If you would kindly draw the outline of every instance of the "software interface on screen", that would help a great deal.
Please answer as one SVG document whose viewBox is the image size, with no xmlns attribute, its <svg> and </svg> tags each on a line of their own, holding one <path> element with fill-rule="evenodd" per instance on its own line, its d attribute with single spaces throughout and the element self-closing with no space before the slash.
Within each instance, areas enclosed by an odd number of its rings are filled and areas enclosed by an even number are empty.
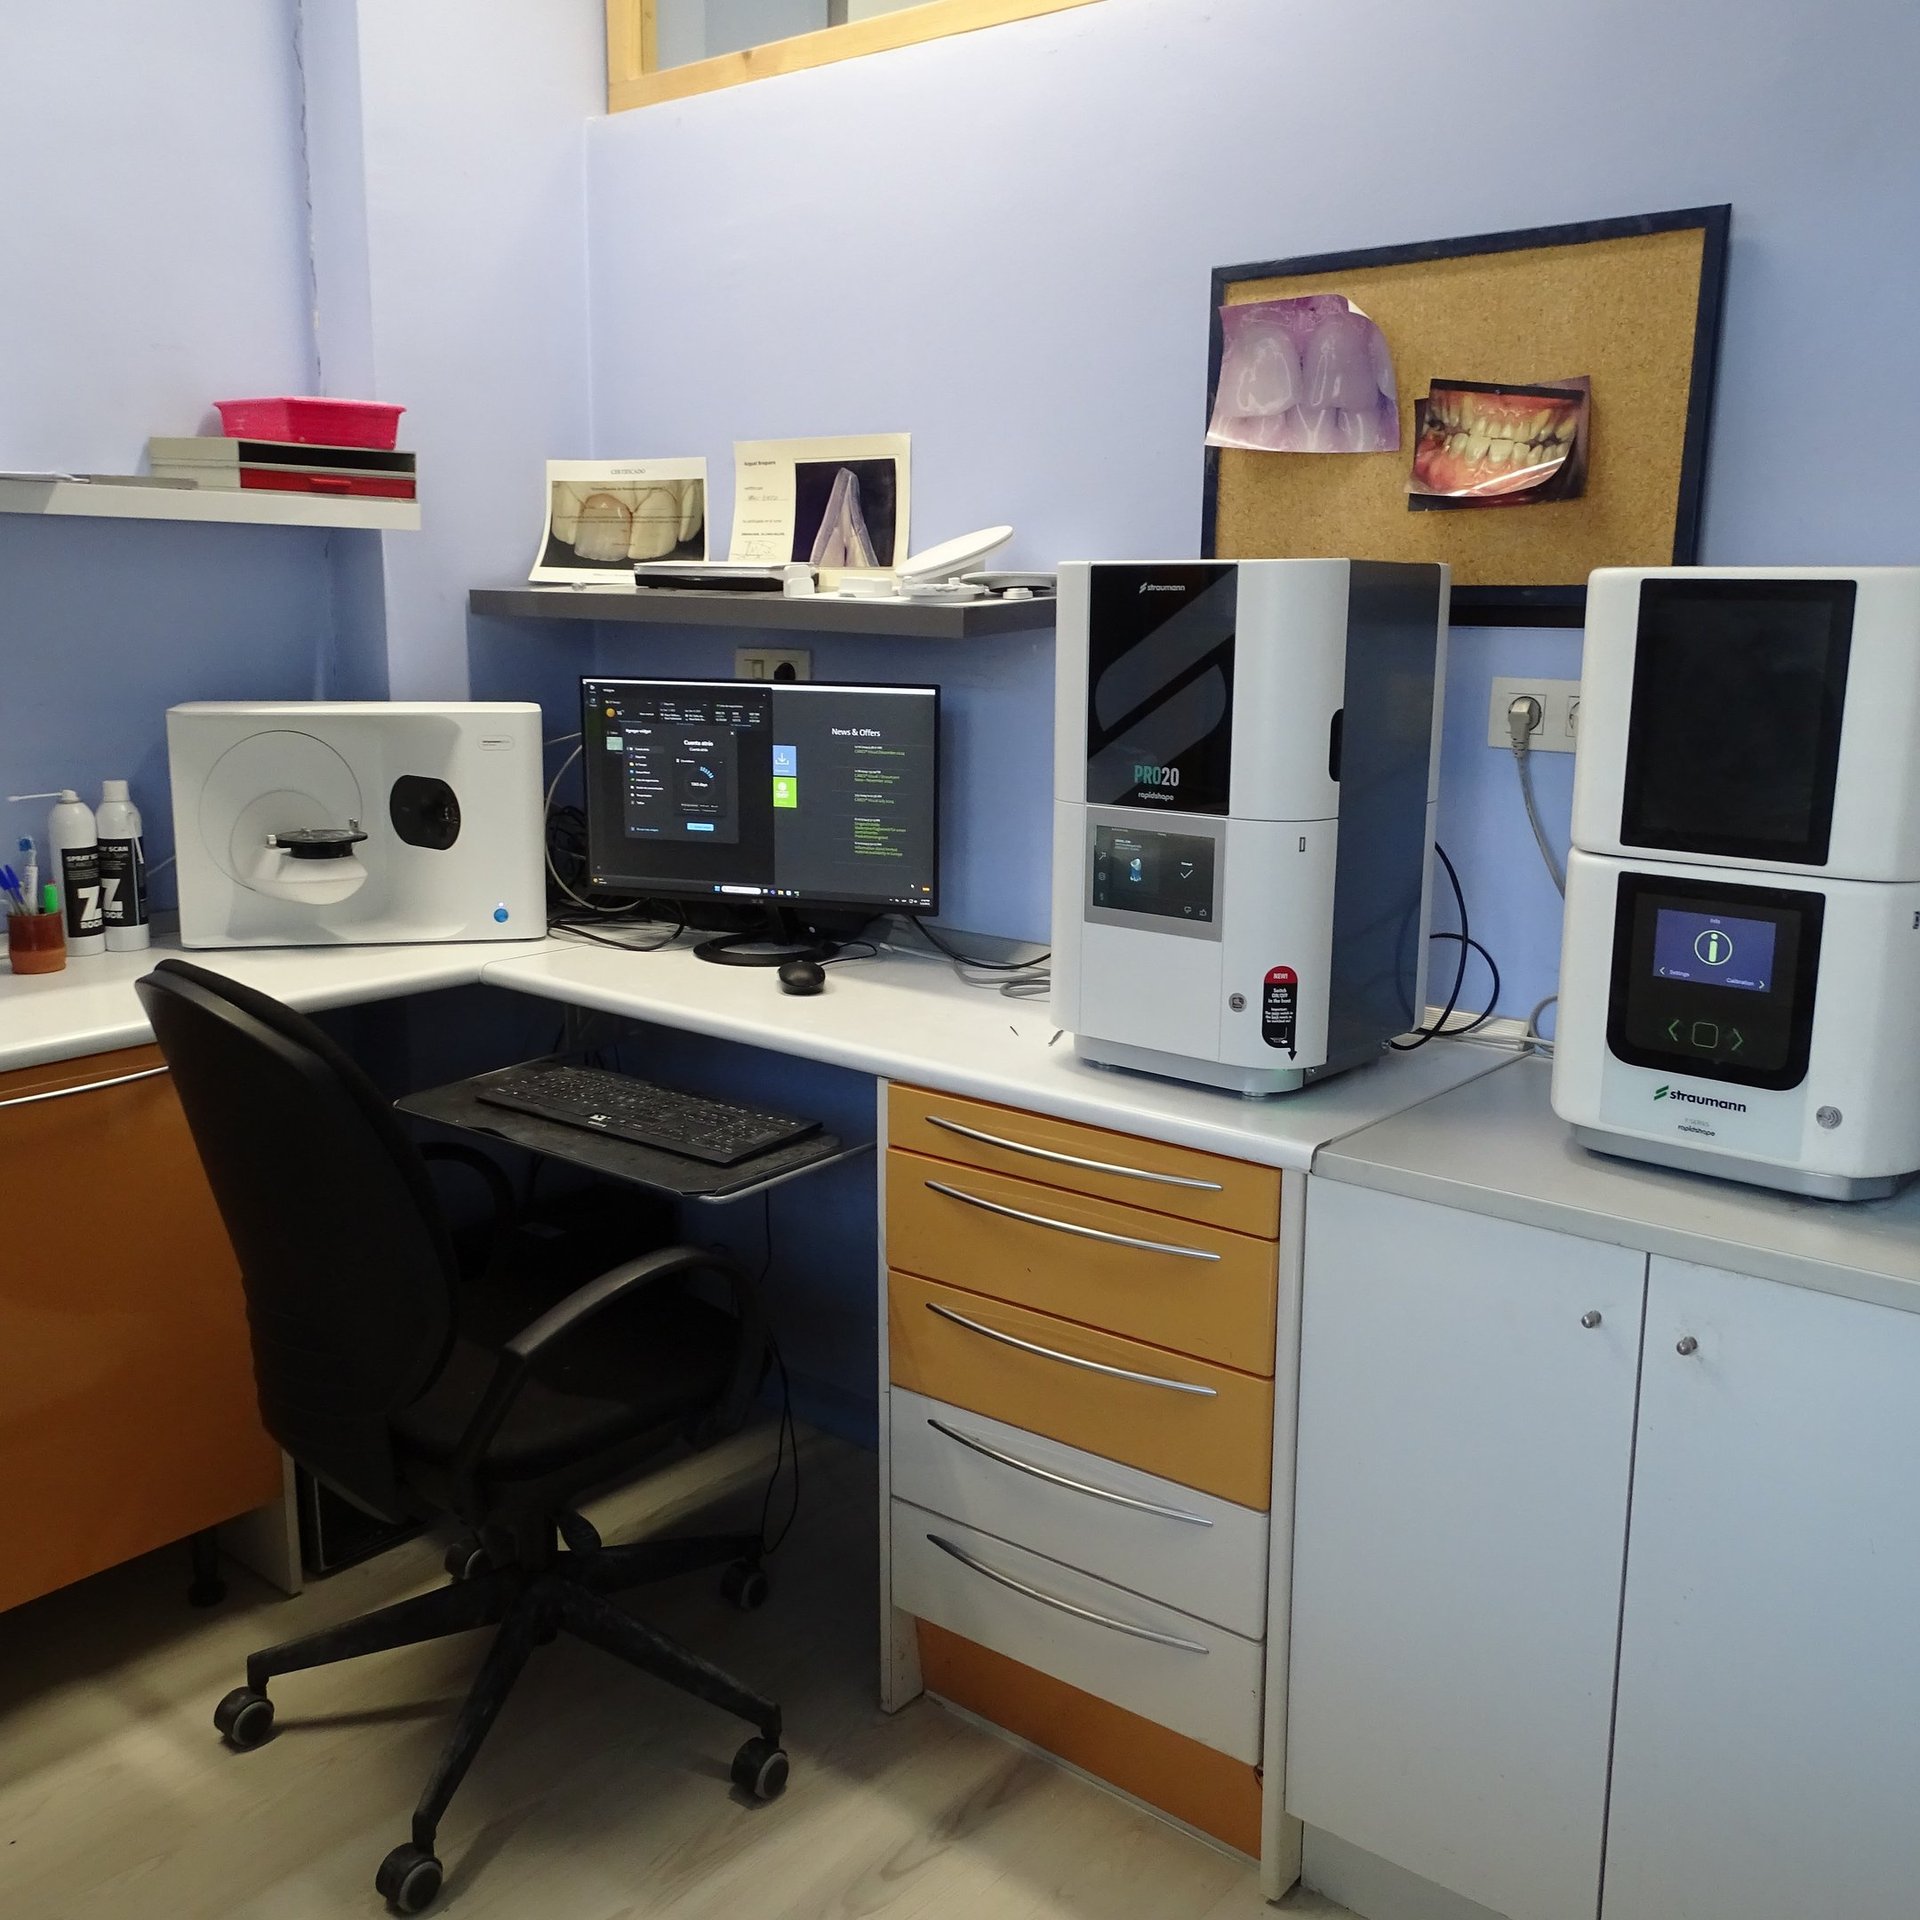
<svg viewBox="0 0 1920 1920">
<path fill-rule="evenodd" d="M 835 904 L 932 912 L 937 909 L 938 692 L 935 687 L 619 679 L 582 682 L 590 875 L 596 887 L 640 893 L 711 894 L 783 904 Z"/>
</svg>

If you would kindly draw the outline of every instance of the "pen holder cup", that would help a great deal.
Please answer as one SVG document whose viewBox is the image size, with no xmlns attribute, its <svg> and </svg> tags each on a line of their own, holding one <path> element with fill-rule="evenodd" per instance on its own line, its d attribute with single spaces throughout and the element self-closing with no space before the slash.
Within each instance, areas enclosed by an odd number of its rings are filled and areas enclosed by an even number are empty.
<svg viewBox="0 0 1920 1920">
<path fill-rule="evenodd" d="M 43 913 L 10 913 L 6 918 L 8 954 L 15 975 L 48 973 L 63 970 L 67 963 L 63 914 L 56 911 Z"/>
</svg>

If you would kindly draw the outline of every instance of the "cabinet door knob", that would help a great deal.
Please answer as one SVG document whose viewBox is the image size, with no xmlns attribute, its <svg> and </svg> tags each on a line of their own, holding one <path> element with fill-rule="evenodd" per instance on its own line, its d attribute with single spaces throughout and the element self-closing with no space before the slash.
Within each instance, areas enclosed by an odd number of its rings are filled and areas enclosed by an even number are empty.
<svg viewBox="0 0 1920 1920">
<path fill-rule="evenodd" d="M 1599 1327 L 1602 1323 L 1602 1314 L 1597 1310 L 1589 1310 L 1582 1315 L 1580 1324 L 1585 1328 L 1590 1330 Z"/>
<path fill-rule="evenodd" d="M 1688 1335 L 1683 1337 L 1676 1343 L 1676 1352 L 1684 1357 L 1693 1355 L 1698 1349 L 1698 1342 L 1695 1337 Z"/>
</svg>

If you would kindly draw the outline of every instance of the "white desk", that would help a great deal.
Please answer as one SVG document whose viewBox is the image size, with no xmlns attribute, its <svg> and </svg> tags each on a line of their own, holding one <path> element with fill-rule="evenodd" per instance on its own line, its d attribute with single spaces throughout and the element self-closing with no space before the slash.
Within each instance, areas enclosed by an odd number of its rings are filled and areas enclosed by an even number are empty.
<svg viewBox="0 0 1920 1920">
<path fill-rule="evenodd" d="M 1853 1203 L 1806 1198 L 1594 1153 L 1579 1144 L 1549 1105 L 1549 1068 L 1531 1060 L 1504 1074 L 1349 1139 L 1316 1160 L 1315 1172 L 1326 1178 L 1628 1248 L 1912 1312 L 1920 1312 L 1920 1181 L 1883 1200 Z"/>
<path fill-rule="evenodd" d="M 156 935 L 149 951 L 71 958 L 63 972 L 17 977 L 0 962 L 0 1073 L 105 1051 L 148 1044 L 153 1035 L 133 987 L 162 958 L 179 957 L 224 974 L 307 1012 L 478 982 L 483 964 L 507 951 L 535 950 L 543 943 L 486 943 L 186 952 L 174 937 Z"/>
<path fill-rule="evenodd" d="M 1354 1070 L 1297 1094 L 1255 1100 L 1086 1064 L 1075 1057 L 1069 1034 L 1058 1037 L 1045 999 L 1019 1000 L 962 984 L 944 959 L 888 950 L 876 959 L 831 965 L 825 990 L 811 998 L 783 994 L 770 970 L 722 967 L 700 961 L 685 947 L 642 956 L 554 939 L 482 969 L 486 984 L 726 1040 L 1286 1169 L 1306 1170 L 1321 1146 L 1504 1065 L 1512 1056 L 1484 1048 L 1436 1043 Z"/>
<path fill-rule="evenodd" d="M 148 1042 L 152 1037 L 133 985 L 161 959 L 176 954 L 310 1012 L 476 983 L 1140 1135 L 1286 1169 L 1306 1171 L 1319 1148 L 1503 1066 L 1511 1056 L 1471 1045 L 1437 1043 L 1343 1074 L 1300 1093 L 1261 1101 L 1092 1066 L 1075 1059 L 1069 1035 L 1057 1039 L 1045 1000 L 1017 1000 L 962 984 L 944 959 L 899 952 L 831 966 L 826 989 L 812 998 L 783 994 L 771 969 L 723 967 L 700 961 L 684 946 L 653 953 L 625 953 L 562 938 L 529 942 L 187 952 L 163 936 L 146 952 L 73 959 L 60 974 L 16 978 L 0 971 L 0 1072 Z"/>
</svg>

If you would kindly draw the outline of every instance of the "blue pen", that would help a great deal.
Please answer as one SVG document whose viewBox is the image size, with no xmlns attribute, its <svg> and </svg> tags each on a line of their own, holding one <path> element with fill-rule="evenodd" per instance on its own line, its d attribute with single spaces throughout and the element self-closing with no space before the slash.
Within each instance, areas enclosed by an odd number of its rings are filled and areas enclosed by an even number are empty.
<svg viewBox="0 0 1920 1920">
<path fill-rule="evenodd" d="M 27 910 L 19 877 L 10 865 L 0 864 L 0 891 L 4 891 L 11 903 L 14 911 L 24 914 Z"/>
</svg>

